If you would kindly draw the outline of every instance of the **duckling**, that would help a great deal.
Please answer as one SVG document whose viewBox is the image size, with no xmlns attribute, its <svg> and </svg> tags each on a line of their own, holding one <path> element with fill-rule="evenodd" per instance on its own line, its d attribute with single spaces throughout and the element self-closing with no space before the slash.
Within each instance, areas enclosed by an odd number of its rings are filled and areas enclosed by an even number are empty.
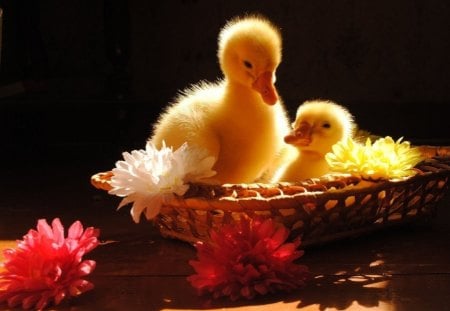
<svg viewBox="0 0 450 311">
<path fill-rule="evenodd" d="M 155 123 L 150 141 L 159 149 L 163 143 L 176 149 L 184 143 L 205 149 L 216 161 L 213 168 L 217 173 L 208 183 L 250 183 L 258 179 L 274 162 L 284 144 L 282 139 L 289 131 L 289 123 L 287 113 L 275 87 L 275 74 L 282 57 L 282 39 L 279 30 L 268 20 L 260 15 L 233 18 L 221 29 L 218 39 L 218 49 L 217 54 L 222 72 L 224 77 L 217 82 L 201 82 L 183 91 L 166 109 Z"/>
<path fill-rule="evenodd" d="M 332 151 L 332 146 L 339 141 L 352 136 L 355 127 L 353 117 L 346 108 L 331 101 L 321 100 L 305 101 L 298 109 L 296 115 L 296 121 L 292 124 L 293 130 L 289 134 L 284 137 L 284 141 L 291 146 L 290 150 L 291 158 L 288 162 L 277 171 L 272 182 L 286 181 L 293 182 L 324 175 L 331 172 L 325 157 L 327 153 Z"/>
</svg>

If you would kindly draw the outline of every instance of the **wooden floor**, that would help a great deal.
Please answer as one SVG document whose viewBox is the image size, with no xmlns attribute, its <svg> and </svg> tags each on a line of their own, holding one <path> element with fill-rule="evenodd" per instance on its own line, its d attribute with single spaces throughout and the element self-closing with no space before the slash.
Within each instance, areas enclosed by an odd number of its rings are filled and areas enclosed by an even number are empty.
<svg viewBox="0 0 450 311">
<path fill-rule="evenodd" d="M 95 285 L 95 289 L 75 299 L 64 301 L 55 310 L 147 310 L 382 310 L 450 310 L 450 197 L 449 192 L 438 208 L 438 216 L 431 223 L 405 226 L 350 239 L 309 248 L 299 262 L 308 266 L 315 277 L 307 287 L 290 294 L 280 294 L 247 301 L 231 302 L 225 299 L 217 300 L 197 296 L 195 291 L 185 279 L 194 272 L 188 262 L 196 256 L 195 249 L 187 243 L 162 238 L 150 222 L 133 223 L 126 207 L 116 212 L 119 199 L 90 186 L 89 179 L 93 173 L 109 169 L 108 164 L 96 162 L 89 163 L 87 156 L 83 161 L 73 161 L 69 164 L 62 159 L 43 163 L 24 161 L 19 165 L 6 165 L 6 175 L 2 179 L 2 194 L 0 198 L 0 249 L 15 246 L 14 240 L 19 239 L 31 228 L 35 227 L 38 219 L 60 217 L 66 227 L 78 218 L 86 226 L 93 226 L 100 229 L 102 244 L 84 258 L 97 260 L 97 268 L 89 278 Z"/>
</svg>

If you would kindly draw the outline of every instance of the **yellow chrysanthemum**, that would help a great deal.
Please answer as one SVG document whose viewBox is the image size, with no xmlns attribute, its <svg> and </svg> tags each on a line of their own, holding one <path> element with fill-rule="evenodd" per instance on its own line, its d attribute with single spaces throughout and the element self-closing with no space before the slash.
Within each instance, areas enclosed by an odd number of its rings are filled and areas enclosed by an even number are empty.
<svg viewBox="0 0 450 311">
<path fill-rule="evenodd" d="M 395 141 L 389 136 L 379 139 L 372 143 L 369 137 L 364 145 L 357 143 L 351 138 L 344 141 L 339 142 L 333 146 L 332 151 L 326 155 L 326 159 L 332 171 L 351 174 L 366 179 L 374 180 L 385 179 L 393 179 L 407 177 L 414 175 L 416 171 L 412 169 L 423 159 L 420 151 L 416 148 L 411 148 L 409 141 L 402 141 L 403 137 Z"/>
</svg>

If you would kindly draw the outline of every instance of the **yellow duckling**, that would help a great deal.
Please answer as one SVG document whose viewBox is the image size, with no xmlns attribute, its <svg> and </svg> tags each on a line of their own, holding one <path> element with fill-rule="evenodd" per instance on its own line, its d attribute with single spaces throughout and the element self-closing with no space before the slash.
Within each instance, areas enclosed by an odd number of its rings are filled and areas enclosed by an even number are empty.
<svg viewBox="0 0 450 311">
<path fill-rule="evenodd" d="M 276 182 L 283 181 L 293 182 L 315 177 L 319 177 L 330 172 L 330 169 L 325 157 L 327 153 L 332 151 L 332 146 L 338 142 L 352 136 L 354 128 L 353 116 L 349 113 L 347 109 L 331 101 L 317 100 L 305 102 L 298 108 L 295 121 L 292 125 L 293 129 L 284 139 L 286 143 L 292 146 L 290 149 L 291 159 L 277 171 L 272 181 Z"/>
<path fill-rule="evenodd" d="M 163 142 L 176 149 L 186 141 L 189 145 L 203 148 L 217 159 L 213 168 L 217 173 L 210 182 L 215 183 L 245 183 L 252 182 L 259 178 L 273 163 L 283 145 L 283 138 L 289 131 L 289 124 L 286 110 L 280 101 L 275 86 L 275 72 L 281 61 L 282 40 L 278 29 L 265 18 L 258 16 L 249 16 L 229 21 L 220 32 L 218 40 L 218 57 L 224 78 L 216 83 L 202 82 L 184 91 L 167 109 L 155 124 L 151 141 L 159 149 Z"/>
</svg>

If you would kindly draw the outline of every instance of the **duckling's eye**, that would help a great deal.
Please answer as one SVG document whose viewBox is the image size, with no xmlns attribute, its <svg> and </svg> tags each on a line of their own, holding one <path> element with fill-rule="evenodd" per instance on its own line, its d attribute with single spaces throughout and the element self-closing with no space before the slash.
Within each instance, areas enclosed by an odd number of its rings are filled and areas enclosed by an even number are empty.
<svg viewBox="0 0 450 311">
<path fill-rule="evenodd" d="M 329 123 L 325 123 L 321 126 L 324 128 L 328 128 L 327 129 L 331 128 L 331 124 Z"/>
<path fill-rule="evenodd" d="M 243 63 L 246 68 L 251 69 L 253 68 L 253 66 L 249 61 L 245 60 L 244 59 Z"/>
</svg>

